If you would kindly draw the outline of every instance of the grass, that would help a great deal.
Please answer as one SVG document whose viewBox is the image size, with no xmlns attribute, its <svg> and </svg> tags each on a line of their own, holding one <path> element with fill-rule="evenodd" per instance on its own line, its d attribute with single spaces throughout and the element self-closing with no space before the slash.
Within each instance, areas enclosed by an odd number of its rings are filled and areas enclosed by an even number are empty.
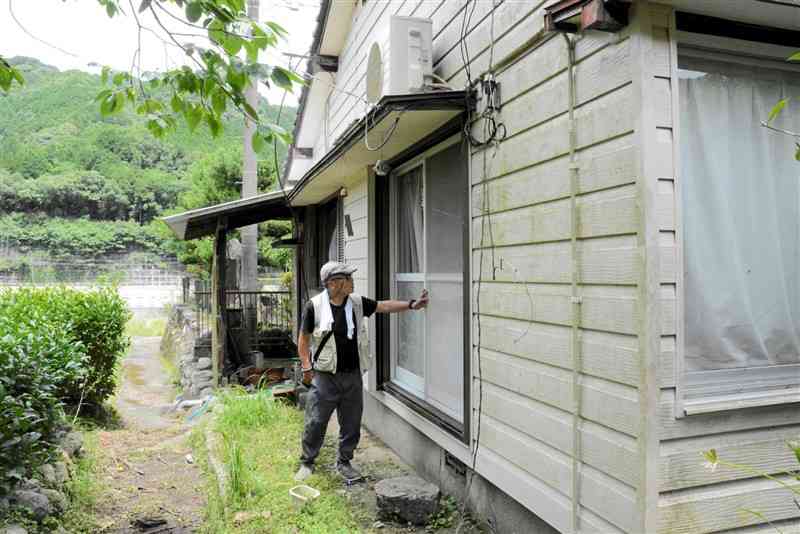
<svg viewBox="0 0 800 534">
<path fill-rule="evenodd" d="M 83 431 L 84 445 L 84 452 L 82 456 L 74 465 L 73 476 L 68 482 L 65 488 L 70 500 L 70 506 L 64 515 L 62 524 L 68 532 L 82 533 L 97 532 L 97 522 L 94 511 L 97 500 L 102 491 L 102 483 L 99 478 L 96 459 L 98 452 L 98 431 L 95 429 Z"/>
<path fill-rule="evenodd" d="M 180 392 L 181 388 L 181 372 L 176 364 L 175 359 L 170 357 L 162 352 L 159 356 L 160 361 L 164 370 L 168 375 L 170 379 L 170 383 Z"/>
<path fill-rule="evenodd" d="M 127 322 L 126 329 L 126 334 L 130 337 L 156 337 L 161 336 L 164 334 L 167 322 L 167 317 L 160 317 L 148 319 L 142 319 L 134 317 Z"/>
<path fill-rule="evenodd" d="M 293 476 L 298 464 L 303 417 L 296 409 L 272 398 L 267 391 L 249 395 L 238 389 L 221 394 L 221 401 L 225 409 L 213 424 L 222 437 L 222 458 L 228 472 L 229 485 L 227 495 L 220 495 L 215 480 L 209 483 L 207 531 L 215 533 L 286 533 L 331 534 L 356 532 L 360 530 L 356 512 L 344 496 L 335 490 L 342 489 L 342 481 L 323 468 L 334 463 L 334 450 L 325 446 L 317 464 L 323 467 L 305 482 L 320 491 L 322 496 L 301 510 L 294 509 L 288 490 L 295 485 Z M 234 522 L 235 513 L 240 512 L 271 512 L 269 517 L 254 517 L 240 525 Z M 196 433 L 194 444 L 202 450 L 201 433 Z"/>
</svg>

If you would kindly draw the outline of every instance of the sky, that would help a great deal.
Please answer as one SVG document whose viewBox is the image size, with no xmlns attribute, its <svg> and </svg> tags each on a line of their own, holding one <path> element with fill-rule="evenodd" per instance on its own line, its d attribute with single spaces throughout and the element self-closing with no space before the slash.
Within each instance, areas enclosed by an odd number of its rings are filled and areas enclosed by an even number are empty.
<svg viewBox="0 0 800 534">
<path fill-rule="evenodd" d="M 130 70 L 137 45 L 137 26 L 129 7 L 124 14 L 109 18 L 104 9 L 96 0 L 0 0 L 0 55 L 11 57 L 20 55 L 32 57 L 62 70 L 78 69 L 90 72 L 100 72 L 100 66 L 107 65 L 116 70 Z M 261 0 L 260 21 L 275 21 L 289 31 L 289 38 L 280 44 L 277 50 L 261 57 L 259 61 L 279 65 L 297 67 L 299 59 L 286 57 L 283 53 L 306 54 L 311 46 L 320 0 Z M 187 58 L 181 50 L 162 41 L 169 40 L 148 11 L 140 15 L 142 24 L 159 33 L 160 38 L 146 31 L 142 33 L 141 67 L 143 71 L 160 71 L 187 63 Z M 163 13 L 158 18 L 171 31 L 179 33 L 201 31 L 186 27 Z M 279 104 L 283 90 L 274 89 L 269 91 L 262 86 L 262 94 L 273 104 Z M 294 95 L 288 94 L 285 103 L 295 106 L 300 93 L 298 88 Z M 121 4 L 125 9 L 131 1 L 137 9 L 141 0 L 121 0 Z M 205 47 L 202 39 L 179 37 Z M 300 64 L 300 71 L 304 72 L 304 64 Z"/>
</svg>

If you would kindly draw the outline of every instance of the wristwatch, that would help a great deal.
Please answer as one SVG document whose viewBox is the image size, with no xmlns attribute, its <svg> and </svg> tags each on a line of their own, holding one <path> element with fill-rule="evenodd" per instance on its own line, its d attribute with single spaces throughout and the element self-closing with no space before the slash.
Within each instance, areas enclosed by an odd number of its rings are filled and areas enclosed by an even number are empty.
<svg viewBox="0 0 800 534">
<path fill-rule="evenodd" d="M 411 309 L 413 309 L 413 307 L 416 301 L 416 299 L 411 299 L 409 302 L 408 308 Z"/>
</svg>

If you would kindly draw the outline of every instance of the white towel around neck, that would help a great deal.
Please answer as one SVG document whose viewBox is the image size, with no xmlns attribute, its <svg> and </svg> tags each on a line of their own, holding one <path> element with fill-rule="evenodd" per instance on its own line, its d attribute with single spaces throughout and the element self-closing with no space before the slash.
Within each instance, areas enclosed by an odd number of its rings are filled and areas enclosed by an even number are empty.
<svg viewBox="0 0 800 534">
<path fill-rule="evenodd" d="M 329 296 L 327 290 L 323 290 L 321 298 L 321 315 L 319 319 L 319 327 L 321 331 L 326 332 L 331 330 L 333 326 L 333 318 Z M 347 296 L 346 301 L 345 310 L 344 310 L 347 323 L 347 338 L 352 340 L 355 329 L 352 300 Z"/>
</svg>

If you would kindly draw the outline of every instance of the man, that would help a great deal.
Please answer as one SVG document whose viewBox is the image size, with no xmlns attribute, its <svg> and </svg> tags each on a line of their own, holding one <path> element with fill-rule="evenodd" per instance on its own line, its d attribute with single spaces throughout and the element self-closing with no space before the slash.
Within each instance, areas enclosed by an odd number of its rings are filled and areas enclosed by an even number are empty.
<svg viewBox="0 0 800 534">
<path fill-rule="evenodd" d="M 353 274 L 357 268 L 340 262 L 328 262 L 321 268 L 320 277 L 325 290 L 307 303 L 304 309 L 302 325 L 298 338 L 298 350 L 302 365 L 304 383 L 311 386 L 306 401 L 305 426 L 302 441 L 301 465 L 295 477 L 299 482 L 312 474 L 315 460 L 320 451 L 329 419 L 335 409 L 340 427 L 337 470 L 346 481 L 351 482 L 361 479 L 361 475 L 351 464 L 353 453 L 359 441 L 363 406 L 362 373 L 367 371 L 371 365 L 365 319 L 375 313 L 392 313 L 423 309 L 428 303 L 427 291 L 423 290 L 420 298 L 409 301 L 388 300 L 379 302 L 353 293 Z"/>
</svg>

